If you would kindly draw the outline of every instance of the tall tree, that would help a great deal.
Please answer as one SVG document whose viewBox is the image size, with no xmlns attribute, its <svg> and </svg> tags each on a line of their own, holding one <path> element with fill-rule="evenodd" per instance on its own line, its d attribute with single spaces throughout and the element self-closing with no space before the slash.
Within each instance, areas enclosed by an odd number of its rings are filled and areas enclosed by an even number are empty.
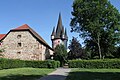
<svg viewBox="0 0 120 80">
<path fill-rule="evenodd" d="M 68 54 L 68 59 L 73 59 L 82 58 L 83 56 L 83 50 L 81 45 L 77 39 L 78 38 L 73 37 L 71 41 L 70 40 L 70 45 L 68 47 L 70 50 Z"/>
<path fill-rule="evenodd" d="M 89 45 L 88 47 L 94 49 L 99 55 L 99 57 L 100 59 L 105 57 L 107 55 L 102 53 L 105 53 L 101 51 L 107 51 L 107 52 L 109 51 L 110 53 L 110 46 L 114 47 L 117 42 L 117 39 L 113 36 L 115 36 L 118 31 L 119 33 L 120 27 L 120 15 L 117 9 L 112 5 L 111 4 L 108 0 L 75 0 L 73 3 L 73 11 L 72 13 L 73 17 L 71 21 L 71 31 L 77 32 L 80 33 L 81 37 L 83 37 L 84 38 L 87 45 Z M 89 43 L 93 43 L 90 45 L 89 44 Z M 106 49 L 108 50 L 105 50 Z"/>
<path fill-rule="evenodd" d="M 60 65 L 63 66 L 67 59 L 67 53 L 66 49 L 64 45 L 60 44 L 61 45 L 57 45 L 55 49 L 54 58 L 54 60 L 56 60 L 60 61 Z"/>
</svg>

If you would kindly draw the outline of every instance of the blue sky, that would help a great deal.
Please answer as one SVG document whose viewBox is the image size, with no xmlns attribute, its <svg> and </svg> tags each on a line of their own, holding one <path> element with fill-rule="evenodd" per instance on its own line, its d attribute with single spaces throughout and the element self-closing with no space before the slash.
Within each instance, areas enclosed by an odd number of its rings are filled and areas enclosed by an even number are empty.
<svg viewBox="0 0 120 80">
<path fill-rule="evenodd" d="M 59 12 L 61 12 L 62 18 L 63 26 L 67 28 L 67 33 L 69 38 L 68 43 L 69 45 L 69 40 L 73 39 L 72 38 L 72 36 L 74 36 L 78 37 L 78 34 L 76 33 L 71 33 L 70 30 L 70 25 L 69 27 L 70 22 L 70 18 L 72 17 L 71 13 L 72 9 L 72 6 L 73 0 L 0 0 L 0 34 L 6 33 L 11 29 L 18 27 L 24 24 L 27 24 L 32 28 L 38 33 L 39 33 L 46 42 L 51 46 L 51 41 L 50 37 L 52 30 L 55 25 L 56 28 L 58 20 Z M 120 13 L 120 0 L 110 0 L 111 2 L 119 11 Z M 78 38 L 81 44 L 83 40 L 79 38 Z"/>
</svg>

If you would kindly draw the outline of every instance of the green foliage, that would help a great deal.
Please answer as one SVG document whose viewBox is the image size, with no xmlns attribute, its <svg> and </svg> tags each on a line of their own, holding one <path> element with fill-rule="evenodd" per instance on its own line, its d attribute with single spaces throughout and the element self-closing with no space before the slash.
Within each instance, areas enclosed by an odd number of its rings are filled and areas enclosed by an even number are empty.
<svg viewBox="0 0 120 80">
<path fill-rule="evenodd" d="M 54 58 L 54 60 L 60 61 L 60 66 L 63 66 L 67 59 L 67 52 L 64 45 L 60 44 L 61 45 L 57 45 L 55 49 Z"/>
<path fill-rule="evenodd" d="M 6 59 L 0 58 L 0 68 L 3 69 L 18 68 L 23 67 L 25 66 L 25 62 L 21 60 Z"/>
<path fill-rule="evenodd" d="M 120 58 L 120 46 L 119 46 L 117 47 L 115 48 L 117 49 L 113 49 L 117 51 L 115 52 L 114 55 L 116 58 Z"/>
<path fill-rule="evenodd" d="M 56 68 L 60 66 L 60 65 L 59 61 L 50 60 L 48 61 L 25 61 L 26 66 L 25 64 L 26 67 L 41 68 Z"/>
<path fill-rule="evenodd" d="M 78 40 L 76 39 L 78 38 L 73 37 L 71 41 L 70 40 L 70 45 L 68 47 L 70 51 L 69 51 L 68 55 L 68 59 L 73 60 L 71 59 L 84 58 L 84 49 L 82 49 L 82 47 Z"/>
<path fill-rule="evenodd" d="M 84 38 L 86 46 L 89 50 L 87 51 L 90 51 L 92 56 L 99 56 L 99 58 L 103 58 L 107 56 L 110 56 L 113 51 L 116 44 L 118 44 L 119 40 L 120 40 L 119 38 L 120 34 L 117 33 L 120 33 L 120 15 L 117 9 L 107 0 L 75 0 L 73 4 L 73 9 L 72 13 L 73 17 L 71 21 L 71 30 L 75 32 L 80 33 L 81 37 Z"/>
<path fill-rule="evenodd" d="M 26 67 L 39 68 L 56 68 L 60 66 L 60 62 L 58 61 L 51 60 L 47 61 L 28 61 L 20 60 L 10 59 L 6 59 L 0 58 L 0 69 L 4 69 L 17 68 Z"/>
<path fill-rule="evenodd" d="M 69 67 L 72 68 L 94 68 L 98 69 L 103 68 L 114 68 L 112 69 L 116 68 L 120 69 L 120 60 L 118 59 L 107 59 L 103 60 L 70 60 L 69 63 Z"/>
</svg>

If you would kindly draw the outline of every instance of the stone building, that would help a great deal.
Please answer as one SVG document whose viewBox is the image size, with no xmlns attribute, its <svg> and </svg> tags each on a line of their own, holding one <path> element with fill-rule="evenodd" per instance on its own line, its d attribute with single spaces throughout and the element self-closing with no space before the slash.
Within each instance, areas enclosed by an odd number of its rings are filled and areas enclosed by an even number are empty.
<svg viewBox="0 0 120 80">
<path fill-rule="evenodd" d="M 23 25 L 17 28 L 13 29 L 12 29 L 6 34 L 0 34 L 0 48 L 5 50 L 3 51 L 5 52 L 0 53 L 2 54 L 4 58 L 14 59 L 29 60 L 44 60 L 50 57 L 50 55 L 53 55 L 53 49 L 44 41 L 46 40 L 42 40 L 44 39 L 39 35 L 31 28 L 26 24 Z"/>
<path fill-rule="evenodd" d="M 59 17 L 57 27 L 55 32 L 55 26 L 53 29 L 51 36 L 52 43 L 52 47 L 54 50 L 56 46 L 60 44 L 63 44 L 67 50 L 67 44 L 68 38 L 66 29 L 64 29 L 64 26 L 62 24 L 61 14 L 59 14 Z"/>
</svg>

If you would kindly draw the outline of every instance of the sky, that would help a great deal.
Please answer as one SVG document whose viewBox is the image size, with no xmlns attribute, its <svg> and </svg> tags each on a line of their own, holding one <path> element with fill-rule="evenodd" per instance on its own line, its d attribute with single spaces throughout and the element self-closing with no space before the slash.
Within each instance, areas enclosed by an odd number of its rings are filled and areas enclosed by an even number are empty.
<svg viewBox="0 0 120 80">
<path fill-rule="evenodd" d="M 72 36 L 78 37 L 79 40 L 81 44 L 83 43 L 83 39 L 79 38 L 79 34 L 73 32 L 72 34 L 70 31 L 70 21 L 72 17 L 71 13 L 72 9 L 72 4 L 74 0 L 0 0 L 0 34 L 5 34 L 11 29 L 16 28 L 24 24 L 27 24 L 41 36 L 51 47 L 51 41 L 50 37 L 54 26 L 56 27 L 57 25 L 59 13 L 61 13 L 63 26 L 66 28 L 67 28 L 68 40 L 68 46 L 69 44 L 69 43 L 72 38 Z M 110 1 L 119 11 L 120 13 L 120 0 L 110 0 Z"/>
</svg>

